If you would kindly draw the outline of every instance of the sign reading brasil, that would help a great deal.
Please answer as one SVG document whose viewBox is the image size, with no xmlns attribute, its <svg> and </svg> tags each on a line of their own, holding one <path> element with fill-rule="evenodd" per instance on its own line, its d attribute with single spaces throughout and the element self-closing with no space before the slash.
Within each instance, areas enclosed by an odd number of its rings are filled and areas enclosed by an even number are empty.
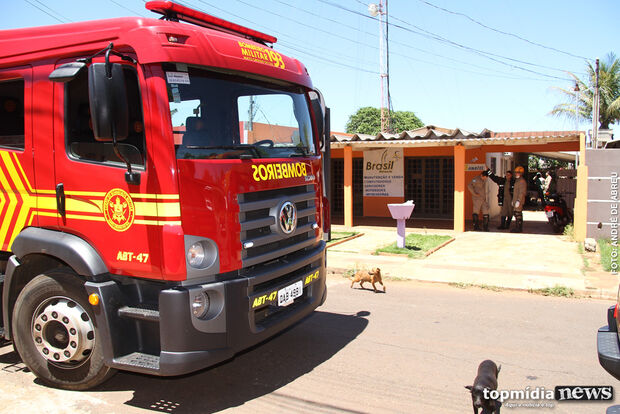
<svg viewBox="0 0 620 414">
<path fill-rule="evenodd" d="M 364 197 L 404 197 L 404 158 L 402 149 L 382 149 L 378 150 L 364 151 L 363 179 Z"/>
</svg>

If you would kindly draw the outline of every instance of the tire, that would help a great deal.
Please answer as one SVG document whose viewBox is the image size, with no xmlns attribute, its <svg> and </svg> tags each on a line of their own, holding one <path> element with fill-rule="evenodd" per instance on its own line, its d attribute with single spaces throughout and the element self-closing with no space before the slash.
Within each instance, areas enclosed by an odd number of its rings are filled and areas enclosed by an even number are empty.
<svg viewBox="0 0 620 414">
<path fill-rule="evenodd" d="M 564 225 L 560 222 L 560 220 L 557 215 L 554 215 L 553 221 L 552 224 L 553 231 L 557 234 L 558 234 L 562 233 L 564 229 Z"/>
<path fill-rule="evenodd" d="M 105 365 L 102 348 L 102 341 L 98 341 L 98 331 L 91 306 L 88 302 L 83 282 L 71 269 L 63 268 L 38 275 L 27 284 L 20 293 L 15 304 L 12 321 L 14 343 L 23 361 L 30 370 L 47 385 L 57 388 L 72 390 L 85 390 L 97 386 L 112 376 L 116 371 Z"/>
</svg>

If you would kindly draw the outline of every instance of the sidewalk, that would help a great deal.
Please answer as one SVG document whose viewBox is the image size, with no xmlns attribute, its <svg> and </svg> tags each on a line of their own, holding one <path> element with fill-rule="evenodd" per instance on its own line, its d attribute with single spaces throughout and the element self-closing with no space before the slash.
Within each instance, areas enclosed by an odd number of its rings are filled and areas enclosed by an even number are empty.
<svg viewBox="0 0 620 414">
<path fill-rule="evenodd" d="M 579 295 L 615 300 L 618 292 L 618 277 L 607 273 L 581 272 L 584 264 L 576 243 L 568 241 L 563 235 L 544 234 L 547 225 L 543 212 L 526 212 L 524 233 L 516 234 L 505 232 L 475 232 L 455 233 L 451 230 L 407 228 L 408 233 L 447 234 L 456 239 L 424 259 L 413 259 L 397 256 L 378 256 L 373 254 L 376 248 L 392 243 L 396 238 L 396 227 L 353 227 L 354 231 L 364 233 L 363 236 L 329 248 L 327 252 L 328 271 L 332 273 L 342 273 L 349 269 L 379 267 L 384 276 L 439 283 L 456 283 L 495 286 L 507 289 L 527 290 L 558 286 L 570 287 Z M 341 226 L 333 226 L 332 231 L 348 230 Z"/>
</svg>

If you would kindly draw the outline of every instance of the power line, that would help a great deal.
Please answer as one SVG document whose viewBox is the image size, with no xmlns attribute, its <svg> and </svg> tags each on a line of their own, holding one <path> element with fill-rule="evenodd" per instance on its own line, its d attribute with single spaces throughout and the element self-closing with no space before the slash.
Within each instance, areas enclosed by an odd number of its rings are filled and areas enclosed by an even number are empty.
<svg viewBox="0 0 620 414">
<path fill-rule="evenodd" d="M 493 56 L 511 61 L 529 65 L 562 72 L 566 72 L 566 70 L 537 64 L 535 63 L 524 61 L 485 51 L 461 44 L 424 29 L 420 27 L 390 15 L 392 19 L 397 20 L 417 29 L 417 30 L 390 22 L 390 25 L 411 33 L 460 48 L 477 54 L 488 59 L 512 68 L 522 70 L 542 76 L 555 79 L 564 80 L 568 79 L 556 76 L 550 75 L 520 66 L 502 61 L 492 57 Z M 377 20 L 368 15 L 348 8 L 328 0 L 316 0 L 318 1 L 346 11 L 373 20 Z"/>
<path fill-rule="evenodd" d="M 391 43 L 399 45 L 403 47 L 448 60 L 484 70 L 489 70 L 489 68 L 443 55 L 420 48 L 411 45 L 406 43 L 395 40 L 391 40 Z M 370 35 L 376 38 L 376 34 L 354 27 L 330 18 L 324 17 L 318 14 L 303 8 L 287 4 L 280 0 L 273 0 L 286 6 L 309 14 L 338 24 L 340 26 L 347 27 L 357 31 L 363 34 Z M 513 74 L 511 74 L 495 70 L 489 75 L 510 79 L 533 80 L 541 81 L 544 79 L 517 77 Z M 431 62 L 419 59 L 415 59 L 403 54 L 400 54 L 396 52 L 390 52 L 390 54 L 401 56 L 408 59 L 440 66 L 455 70 L 464 70 L 449 66 L 439 64 L 435 62 Z M 357 44 L 375 49 L 378 49 L 378 47 L 356 41 Z M 468 70 L 464 71 L 477 74 L 482 74 L 484 73 Z M 355 0 L 360 4 L 365 5 L 361 0 Z M 346 38 L 346 40 L 354 41 L 353 40 Z"/>
<path fill-rule="evenodd" d="M 108 0 L 111 2 L 119 7 L 120 7 L 130 12 L 130 13 L 139 15 L 143 17 L 147 17 L 145 15 L 139 12 L 137 12 L 129 8 L 118 2 L 114 0 Z"/>
<path fill-rule="evenodd" d="M 333 55 L 337 58 L 346 58 L 353 60 L 355 59 L 340 52 L 334 53 L 330 53 L 324 49 L 317 51 L 314 54 L 307 45 L 302 48 L 298 47 L 300 40 L 269 28 L 237 14 L 232 13 L 205 0 L 196 0 L 211 8 L 248 23 L 254 27 L 260 28 L 270 33 L 276 34 L 279 39 L 278 44 L 299 54 L 310 57 L 314 60 L 325 62 L 329 64 L 370 74 L 378 74 L 378 72 L 367 69 L 361 66 L 357 66 L 351 65 L 325 57 L 324 54 L 328 53 Z M 466 72 L 483 76 L 488 76 L 507 79 L 518 80 L 544 81 L 548 83 L 548 80 L 529 77 L 523 77 L 495 70 L 487 73 L 455 67 L 413 57 L 403 53 L 394 52 L 390 53 L 413 62 L 420 62 L 460 72 Z M 401 42 L 393 41 L 393 43 L 415 50 L 459 63 L 489 71 L 488 68 L 480 66 L 424 50 Z M 311 26 L 312 29 L 329 34 L 330 36 L 339 38 L 368 48 L 378 49 L 378 47 L 357 41 L 353 39 L 320 29 L 315 26 Z M 280 14 L 276 14 L 264 9 L 252 5 L 248 3 L 242 2 L 247 5 L 292 21 L 296 23 L 300 23 L 299 21 Z M 212 13 L 186 1 L 181 1 L 180 3 L 206 13 Z M 377 35 L 343 24 L 339 26 L 346 26 L 363 33 L 375 36 Z M 296 9 L 309 13 L 307 10 L 293 6 L 288 6 Z M 286 42 L 282 38 L 290 38 L 292 43 Z M 314 13 L 310 13 L 318 17 L 322 17 Z"/>
<path fill-rule="evenodd" d="M 40 1 L 38 0 L 34 0 L 34 1 L 47 9 L 51 12 L 58 16 L 59 16 L 64 19 L 68 22 L 72 22 L 72 20 L 63 15 L 59 13 L 55 10 L 46 5 Z"/>
<path fill-rule="evenodd" d="M 475 19 L 464 13 L 460 12 L 456 12 L 436 5 L 429 2 L 425 0 L 417 0 L 420 2 L 425 4 L 429 6 L 450 14 L 461 16 L 480 26 L 492 31 L 508 36 L 516 38 L 530 44 L 543 48 L 567 55 L 573 57 L 590 61 L 591 59 L 565 51 L 549 46 L 544 45 L 540 43 L 529 40 L 519 35 L 501 30 L 487 25 Z"/>
<path fill-rule="evenodd" d="M 339 66 L 357 70 L 368 73 L 377 74 L 377 72 L 372 71 L 329 59 L 323 56 L 318 55 L 311 53 L 306 49 L 300 49 L 294 46 L 285 44 L 288 42 L 281 42 L 278 43 L 287 48 L 325 62 L 328 63 Z M 229 12 L 206 1 L 202 0 L 197 0 L 201 3 L 205 4 L 215 9 L 230 15 L 234 17 L 247 22 L 251 24 L 256 27 L 265 28 L 271 32 L 274 32 L 262 25 L 257 24 L 254 22 L 241 16 Z M 208 12 L 188 3 L 188 6 L 195 7 L 196 9 L 206 13 Z M 247 3 L 241 2 L 250 6 L 252 5 Z M 297 39 L 292 38 L 293 40 Z"/>
<path fill-rule="evenodd" d="M 61 23 L 66 23 L 66 21 L 64 21 L 47 11 L 28 0 L 23 0 L 27 3 L 56 20 Z"/>
</svg>

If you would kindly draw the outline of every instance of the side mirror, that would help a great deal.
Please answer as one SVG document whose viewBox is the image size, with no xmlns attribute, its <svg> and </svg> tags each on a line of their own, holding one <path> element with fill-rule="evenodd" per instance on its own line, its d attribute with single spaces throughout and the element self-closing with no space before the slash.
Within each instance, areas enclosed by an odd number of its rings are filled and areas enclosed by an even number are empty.
<svg viewBox="0 0 620 414">
<path fill-rule="evenodd" d="M 313 112 L 317 125 L 318 133 L 321 140 L 321 148 L 323 148 L 325 144 L 323 138 L 325 130 L 325 107 L 322 95 L 318 90 L 309 91 L 309 95 L 311 103 L 311 108 Z"/>
<path fill-rule="evenodd" d="M 115 63 L 92 63 L 88 69 L 88 80 L 90 109 L 94 136 L 97 141 L 104 142 L 114 142 L 125 139 L 128 135 L 129 115 L 124 73 L 121 64 Z"/>
</svg>

